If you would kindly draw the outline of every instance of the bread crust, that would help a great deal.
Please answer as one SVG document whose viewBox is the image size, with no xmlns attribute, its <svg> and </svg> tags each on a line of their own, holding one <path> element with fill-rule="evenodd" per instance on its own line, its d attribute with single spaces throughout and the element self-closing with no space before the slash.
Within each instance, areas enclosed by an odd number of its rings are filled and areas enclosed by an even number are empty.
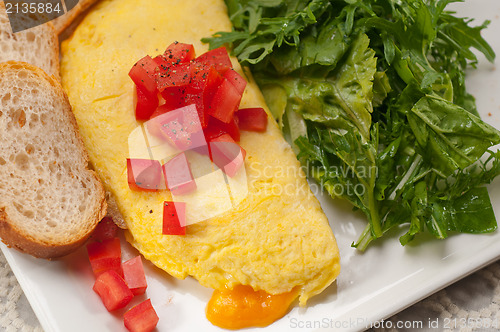
<svg viewBox="0 0 500 332">
<path fill-rule="evenodd" d="M 52 22 L 47 23 L 13 34 L 8 23 L 0 24 L 0 42 L 12 44 L 19 43 L 18 47 L 23 48 L 24 52 L 31 52 L 31 58 L 28 59 L 28 53 L 18 52 L 13 52 L 17 55 L 14 59 L 10 56 L 12 52 L 0 53 L 0 62 L 11 60 L 29 62 L 28 60 L 38 59 L 46 59 L 45 63 L 38 62 L 32 64 L 42 68 L 48 75 L 53 75 L 60 81 L 59 48 L 59 42 L 57 30 Z M 40 44 L 26 41 L 25 35 L 32 32 L 43 40 Z M 0 19 L 8 21 L 4 2 L 0 0 Z M 43 54 L 43 51 L 47 51 L 49 54 Z M 21 45 L 22 42 L 26 45 Z"/>
<path fill-rule="evenodd" d="M 51 32 L 49 33 L 50 39 L 51 48 L 52 52 L 51 56 L 52 62 L 51 69 L 52 67 L 52 73 L 48 73 L 46 74 L 53 75 L 59 82 L 61 81 L 60 70 L 60 66 L 59 55 L 60 57 L 59 41 L 58 34 L 56 28 L 52 22 L 50 22 L 44 23 Z"/>
<path fill-rule="evenodd" d="M 0 208 L 0 237 L 2 238 L 2 242 L 9 247 L 31 255 L 38 258 L 43 258 L 50 259 L 63 256 L 72 252 L 85 243 L 90 235 L 90 233 L 85 237 L 71 243 L 63 245 L 56 245 L 48 243 L 42 243 L 30 238 L 28 235 L 13 226 L 4 208 Z"/>
<path fill-rule="evenodd" d="M 73 251 L 85 243 L 100 220 L 106 215 L 107 205 L 105 197 L 105 191 L 97 175 L 93 170 L 87 168 L 81 170 L 91 177 L 91 181 L 95 186 L 95 200 L 92 205 L 96 207 L 92 212 L 90 218 L 85 221 L 85 229 L 80 230 L 84 233 L 79 236 L 69 236 L 66 238 L 52 241 L 52 242 L 39 239 L 16 226 L 12 221 L 8 213 L 12 206 L 0 206 L 0 236 L 3 242 L 8 246 L 40 258 L 53 258 L 63 256 Z M 88 164 L 89 158 L 82 139 L 80 135 L 76 120 L 72 112 L 67 96 L 59 82 L 56 78 L 47 74 L 41 69 L 28 63 L 11 61 L 0 64 L 0 80 L 6 71 L 10 71 L 29 70 L 35 75 L 47 81 L 57 94 L 57 98 L 64 98 L 64 104 L 68 106 L 62 109 L 70 123 L 75 139 L 75 153 L 79 153 L 86 166 Z M 9 144 L 7 141 L 2 144 Z M 58 190 L 62 188 L 55 188 Z"/>
</svg>

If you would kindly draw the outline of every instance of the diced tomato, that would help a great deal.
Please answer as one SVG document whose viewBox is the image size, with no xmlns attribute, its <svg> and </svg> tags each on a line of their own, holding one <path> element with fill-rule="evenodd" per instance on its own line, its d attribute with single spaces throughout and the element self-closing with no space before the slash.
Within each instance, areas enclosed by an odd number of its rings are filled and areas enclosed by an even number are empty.
<svg viewBox="0 0 500 332">
<path fill-rule="evenodd" d="M 242 148 L 227 134 L 223 134 L 209 142 L 210 151 L 213 162 L 229 176 L 233 177 L 244 164 L 244 160 L 246 155 L 246 151 Z"/>
<path fill-rule="evenodd" d="M 203 128 L 207 126 L 208 118 L 204 111 L 205 106 L 203 100 L 203 95 L 199 93 L 190 93 L 188 92 L 185 97 L 185 104 L 188 105 L 195 105 L 198 114 L 198 118 L 200 123 L 202 127 Z"/>
<path fill-rule="evenodd" d="M 232 64 L 227 50 L 223 47 L 212 50 L 194 58 L 194 48 L 191 44 L 174 43 L 167 48 L 164 54 L 153 59 L 149 58 L 143 58 L 146 63 L 152 62 L 157 66 L 155 70 L 157 89 L 161 91 L 159 106 L 150 114 L 149 121 L 156 119 L 148 125 L 148 131 L 160 139 L 164 138 L 176 148 L 182 151 L 193 150 L 205 154 L 209 153 L 210 148 L 207 144 L 205 138 L 212 139 L 228 133 L 234 141 L 239 141 L 240 137 L 239 128 L 237 123 L 238 119 L 235 115 L 237 111 L 247 83 L 243 77 L 232 69 Z M 197 128 L 200 123 L 203 132 L 195 131 L 187 126 L 191 121 L 178 114 L 181 107 L 196 110 L 197 116 L 194 122 Z M 253 127 L 245 127 L 257 131 L 263 130 L 260 120 L 251 123 Z M 144 118 L 151 112 L 150 106 L 145 113 Z"/>
<path fill-rule="evenodd" d="M 219 48 L 209 51 L 197 57 L 195 60 L 197 62 L 208 65 L 213 65 L 219 73 L 224 74 L 226 70 L 232 68 L 232 64 L 229 56 L 227 51 L 224 46 Z"/>
<path fill-rule="evenodd" d="M 166 201 L 164 202 L 163 219 L 163 227 L 162 234 L 169 235 L 186 235 L 186 216 L 185 211 L 186 207 L 186 203 L 182 202 L 176 202 Z"/>
<path fill-rule="evenodd" d="M 128 331 L 133 332 L 149 332 L 155 329 L 159 320 L 159 318 L 151 303 L 151 299 L 148 299 L 133 307 L 124 314 L 124 324 Z"/>
<path fill-rule="evenodd" d="M 148 128 L 155 128 L 154 132 L 160 134 L 163 139 L 167 141 L 173 146 L 181 150 L 186 150 L 190 143 L 190 136 L 188 132 L 184 130 L 183 123 L 183 116 L 182 112 L 176 111 L 180 109 L 178 109 L 163 114 L 153 118 L 148 122 Z"/>
<path fill-rule="evenodd" d="M 156 191 L 162 188 L 162 184 L 163 180 L 162 176 L 161 165 L 158 160 L 142 159 L 127 159 L 127 170 L 128 182 L 130 189 L 134 190 L 145 191 Z"/>
<path fill-rule="evenodd" d="M 185 153 L 180 153 L 174 157 L 167 162 L 162 166 L 167 187 L 173 194 L 182 195 L 194 191 L 196 188 L 196 183 L 193 178 L 189 164 L 187 159 Z"/>
<path fill-rule="evenodd" d="M 197 108 L 202 126 L 204 128 L 206 128 L 208 124 L 208 117 L 205 113 L 213 98 L 217 89 L 224 79 L 221 74 L 217 72 L 217 71 L 213 65 L 208 65 L 197 63 L 192 63 L 191 72 L 191 81 L 189 86 L 186 91 L 187 91 L 185 100 L 186 104 L 195 104 Z"/>
<path fill-rule="evenodd" d="M 260 132 L 264 132 L 267 130 L 268 116 L 263 108 L 244 108 L 246 109 L 241 109 L 236 112 L 236 115 L 238 119 L 238 125 L 240 130 Z"/>
<path fill-rule="evenodd" d="M 183 86 L 181 87 L 169 87 L 162 91 L 161 95 L 165 101 L 164 105 L 160 105 L 156 111 L 155 111 L 151 117 L 152 118 L 159 115 L 167 112 L 173 110 L 186 106 L 186 98 L 188 91 L 188 86 Z"/>
<path fill-rule="evenodd" d="M 165 70 L 170 66 L 179 64 L 184 63 L 188 63 L 195 58 L 195 53 L 193 45 L 175 42 L 168 46 L 163 54 L 157 56 L 153 59 L 159 66 L 161 70 Z"/>
<path fill-rule="evenodd" d="M 134 295 L 139 295 L 144 294 L 147 287 L 147 283 L 143 267 L 141 256 L 137 256 L 122 263 L 122 267 L 125 281 L 128 287 Z"/>
<path fill-rule="evenodd" d="M 243 95 L 247 82 L 242 76 L 233 69 L 231 68 L 224 73 L 224 78 L 234 85 L 240 95 Z"/>
<path fill-rule="evenodd" d="M 196 90 L 200 91 L 202 87 L 205 83 L 208 76 L 208 74 L 211 69 L 217 72 L 214 67 L 213 65 L 209 65 L 205 64 L 194 61 L 191 64 L 190 71 L 190 75 L 191 79 L 190 86 Z"/>
<path fill-rule="evenodd" d="M 155 78 L 158 66 L 154 60 L 150 56 L 146 56 L 138 61 L 132 68 L 129 73 L 129 75 L 135 84 L 144 92 L 154 95 L 157 91 L 156 78 Z"/>
<path fill-rule="evenodd" d="M 104 305 L 109 312 L 123 308 L 131 301 L 134 295 L 125 282 L 123 278 L 114 271 L 107 271 L 99 275 L 94 284 L 93 289 L 100 297 Z"/>
<path fill-rule="evenodd" d="M 209 72 L 208 70 L 207 77 L 205 83 L 203 87 L 203 99 L 205 106 L 205 112 L 207 111 L 211 104 L 220 86 L 224 81 L 224 79 L 215 68 L 211 65 Z"/>
<path fill-rule="evenodd" d="M 189 105 L 184 107 L 173 110 L 152 118 L 147 123 L 148 129 L 156 133 L 160 133 L 162 137 L 175 147 L 182 151 L 184 151 L 207 144 L 202 134 L 196 135 L 196 133 L 202 132 L 202 128 L 196 107 L 195 105 Z"/>
<path fill-rule="evenodd" d="M 240 139 L 240 133 L 236 118 L 234 117 L 229 123 L 225 123 L 210 116 L 209 124 L 205 130 L 205 135 L 208 142 L 224 134 L 229 134 L 234 141 L 238 142 Z"/>
<path fill-rule="evenodd" d="M 181 43 L 176 41 L 168 46 L 164 53 L 164 57 L 170 60 L 174 60 L 176 64 L 177 63 L 189 62 L 195 58 L 195 54 L 194 45 L 190 44 Z"/>
<path fill-rule="evenodd" d="M 150 118 L 151 119 L 155 118 L 156 117 L 178 108 L 179 107 L 171 107 L 170 105 L 164 104 L 162 105 L 160 105 L 153 113 Z"/>
<path fill-rule="evenodd" d="M 144 121 L 149 119 L 158 106 L 159 102 L 158 97 L 156 93 L 152 94 L 143 91 L 141 87 L 136 87 L 136 92 L 134 95 L 134 104 L 136 120 L 140 121 Z"/>
<path fill-rule="evenodd" d="M 166 70 L 172 63 L 172 61 L 168 61 L 168 59 L 163 55 L 159 55 L 152 59 L 158 66 L 160 71 L 161 70 Z"/>
<path fill-rule="evenodd" d="M 157 88 L 160 93 L 167 88 L 172 87 L 179 87 L 186 86 L 190 81 L 190 63 L 180 63 L 182 64 L 172 65 L 165 69 L 161 68 L 156 75 Z"/>
<path fill-rule="evenodd" d="M 100 221 L 94 230 L 92 234 L 91 238 L 96 241 L 103 242 L 103 241 L 115 238 L 117 235 L 118 230 L 118 226 L 116 225 L 111 217 L 106 216 Z"/>
<path fill-rule="evenodd" d="M 229 123 L 232 119 L 235 112 L 238 108 L 242 95 L 238 91 L 236 87 L 225 78 L 222 83 L 218 88 L 213 98 L 207 113 L 217 119 L 225 123 Z"/>
<path fill-rule="evenodd" d="M 120 276 L 123 275 L 121 264 L 121 249 L 120 242 L 119 238 L 114 238 L 99 242 L 92 242 L 86 245 L 90 263 L 95 277 L 97 277 L 104 272 L 112 270 L 119 274 Z"/>
</svg>

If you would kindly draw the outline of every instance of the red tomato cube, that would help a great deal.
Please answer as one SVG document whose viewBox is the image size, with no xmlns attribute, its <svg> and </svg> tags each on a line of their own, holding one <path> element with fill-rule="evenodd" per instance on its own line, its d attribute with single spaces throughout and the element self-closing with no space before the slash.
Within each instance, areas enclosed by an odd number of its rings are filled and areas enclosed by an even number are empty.
<svg viewBox="0 0 500 332">
<path fill-rule="evenodd" d="M 229 134 L 234 141 L 238 142 L 240 139 L 240 133 L 236 117 L 234 117 L 229 123 L 225 123 L 210 116 L 209 124 L 205 130 L 205 135 L 208 142 L 224 134 Z"/>
<path fill-rule="evenodd" d="M 163 180 L 161 166 L 160 162 L 156 160 L 144 159 L 127 159 L 127 170 L 128 182 L 130 189 L 134 190 L 147 191 L 156 191 L 163 188 Z"/>
<path fill-rule="evenodd" d="M 199 56 L 195 60 L 196 62 L 208 65 L 213 65 L 219 73 L 224 74 L 226 70 L 232 68 L 232 64 L 229 56 L 227 51 L 225 47 L 220 47 L 209 51 Z"/>
<path fill-rule="evenodd" d="M 190 75 L 192 79 L 191 84 L 191 85 L 194 89 L 201 90 L 202 86 L 203 85 L 204 85 L 207 79 L 208 75 L 211 70 L 213 70 L 217 72 L 214 67 L 215 66 L 204 64 L 205 63 L 200 63 L 196 61 L 192 61 L 190 69 L 191 71 Z"/>
<path fill-rule="evenodd" d="M 94 240 L 101 242 L 111 239 L 115 238 L 117 236 L 118 228 L 120 228 L 116 225 L 111 217 L 106 216 L 100 221 L 94 230 L 91 237 Z"/>
<path fill-rule="evenodd" d="M 196 183 L 193 178 L 189 164 L 185 153 L 180 153 L 174 157 L 164 164 L 162 167 L 166 184 L 168 189 L 174 194 L 180 195 L 188 193 L 194 191 L 196 188 Z"/>
<path fill-rule="evenodd" d="M 151 118 L 165 113 L 169 111 L 174 110 L 186 106 L 186 98 L 188 91 L 188 86 L 182 86 L 180 87 L 169 87 L 164 89 L 161 94 L 165 102 L 163 105 L 159 106 L 157 110 L 152 114 Z"/>
<path fill-rule="evenodd" d="M 119 275 L 123 275 L 121 264 L 121 249 L 120 242 L 119 238 L 113 238 L 100 242 L 92 242 L 86 245 L 87 250 L 92 269 L 96 278 L 97 277 L 107 271 L 112 270 L 119 274 Z"/>
<path fill-rule="evenodd" d="M 212 103 L 216 93 L 223 82 L 224 78 L 217 71 L 212 65 L 206 76 L 206 79 L 203 85 L 202 91 L 203 99 L 204 128 L 208 126 L 209 118 L 208 114 Z"/>
<path fill-rule="evenodd" d="M 241 109 L 236 112 L 236 115 L 238 119 L 238 125 L 240 130 L 260 132 L 264 132 L 267 130 L 268 116 L 263 108 L 244 108 L 246 109 Z"/>
<path fill-rule="evenodd" d="M 242 76 L 233 69 L 231 68 L 225 72 L 223 77 L 228 80 L 228 81 L 234 85 L 240 95 L 243 95 L 247 82 Z"/>
<path fill-rule="evenodd" d="M 147 283 L 142 263 L 141 256 L 137 256 L 122 263 L 122 267 L 125 281 L 128 287 L 134 295 L 139 295 L 144 294 L 147 287 Z"/>
<path fill-rule="evenodd" d="M 154 330 L 159 320 L 159 318 L 151 303 L 151 299 L 148 299 L 133 307 L 124 314 L 124 324 L 128 331 L 133 332 L 149 332 Z"/>
<path fill-rule="evenodd" d="M 213 98 L 207 113 L 217 119 L 225 123 L 229 123 L 233 118 L 235 111 L 237 110 L 241 100 L 242 96 L 238 91 L 236 87 L 225 78 L 222 83 L 218 88 Z"/>
<path fill-rule="evenodd" d="M 215 94 L 223 79 L 222 75 L 217 71 L 213 65 L 207 65 L 194 62 L 192 64 L 191 75 L 192 79 L 187 91 L 186 104 L 195 104 L 197 108 L 202 126 L 204 128 L 206 128 L 208 124 L 208 115 L 206 115 L 206 111 L 210 105 Z"/>
<path fill-rule="evenodd" d="M 140 121 L 144 121 L 149 119 L 158 106 L 159 102 L 157 93 L 151 94 L 143 91 L 143 89 L 139 87 L 136 87 L 136 92 L 134 95 L 134 105 L 136 120 Z"/>
<path fill-rule="evenodd" d="M 159 135 L 173 146 L 182 151 L 184 151 L 206 145 L 206 142 L 202 133 L 202 128 L 196 107 L 195 105 L 190 105 L 176 109 L 155 117 L 148 121 L 147 124 L 148 131 L 155 133 L 159 133 Z"/>
<path fill-rule="evenodd" d="M 168 60 L 164 55 L 159 55 L 152 59 L 158 66 L 160 71 L 161 70 L 166 70 L 173 62 Z"/>
<path fill-rule="evenodd" d="M 208 116 L 206 115 L 204 110 L 205 106 L 204 102 L 203 93 L 194 91 L 193 90 L 188 88 L 188 92 L 186 93 L 185 100 L 185 104 L 188 105 L 194 105 L 196 108 L 198 115 L 199 121 L 203 129 L 207 126 L 208 119 Z"/>
<path fill-rule="evenodd" d="M 227 134 L 224 134 L 216 138 L 212 139 L 209 144 L 211 156 L 214 163 L 228 175 L 228 176 L 233 177 L 244 164 L 245 154 L 246 156 L 246 151 L 242 148 Z"/>
<path fill-rule="evenodd" d="M 188 62 L 195 58 L 195 54 L 194 45 L 190 44 L 181 43 L 176 41 L 168 46 L 163 55 L 167 59 L 172 60 L 176 63 Z"/>
<path fill-rule="evenodd" d="M 156 89 L 156 81 L 155 76 L 158 66 L 154 60 L 150 56 L 146 56 L 138 61 L 132 68 L 129 73 L 129 75 L 137 87 L 141 88 L 145 92 L 149 93 L 149 95 L 153 95 L 157 93 Z"/>
<path fill-rule="evenodd" d="M 110 270 L 103 273 L 97 278 L 94 284 L 93 289 L 100 297 L 104 305 L 109 312 L 123 308 L 132 300 L 133 296 L 132 291 L 128 287 L 123 278 L 114 271 Z"/>
<path fill-rule="evenodd" d="M 172 87 L 179 87 L 186 86 L 190 81 L 190 63 L 179 63 L 181 64 L 172 65 L 164 69 L 161 65 L 159 70 L 156 74 L 156 78 L 157 88 L 160 93 L 167 88 Z"/>
<path fill-rule="evenodd" d="M 164 202 L 163 219 L 163 225 L 162 234 L 169 235 L 186 235 L 186 216 L 185 211 L 186 207 L 186 203 L 182 202 L 176 202 L 166 201 Z"/>
</svg>

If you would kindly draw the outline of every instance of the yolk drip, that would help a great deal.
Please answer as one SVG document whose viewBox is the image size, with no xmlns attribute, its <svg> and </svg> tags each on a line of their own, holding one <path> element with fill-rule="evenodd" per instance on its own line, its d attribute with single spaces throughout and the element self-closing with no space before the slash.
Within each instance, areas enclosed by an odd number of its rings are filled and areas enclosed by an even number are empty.
<svg viewBox="0 0 500 332">
<path fill-rule="evenodd" d="M 219 327 L 227 329 L 239 329 L 249 327 L 263 327 L 272 323 L 286 314 L 290 305 L 298 295 L 296 290 L 285 293 L 274 295 L 269 294 L 262 290 L 254 291 L 252 287 L 248 286 L 239 285 L 232 289 L 215 290 L 210 300 L 207 305 L 206 312 L 207 319 L 213 324 Z"/>
</svg>

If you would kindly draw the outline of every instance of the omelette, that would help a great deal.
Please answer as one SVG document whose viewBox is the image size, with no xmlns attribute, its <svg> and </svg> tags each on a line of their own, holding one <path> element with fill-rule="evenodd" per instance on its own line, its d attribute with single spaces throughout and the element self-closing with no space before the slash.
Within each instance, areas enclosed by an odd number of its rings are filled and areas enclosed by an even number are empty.
<svg viewBox="0 0 500 332">
<path fill-rule="evenodd" d="M 218 31 L 231 31 L 231 25 L 224 2 L 220 0 L 150 0 L 146 2 L 137 0 L 101 1 L 82 21 L 69 39 L 62 44 L 62 82 L 71 103 L 94 168 L 115 200 L 127 226 L 127 240 L 147 259 L 176 278 L 194 277 L 201 284 L 216 290 L 207 308 L 207 317 L 216 325 L 231 328 L 266 325 L 285 314 L 290 304 L 298 297 L 300 305 L 305 305 L 309 298 L 321 292 L 335 280 L 340 271 L 338 247 L 326 217 L 308 185 L 304 174 L 289 144 L 285 141 L 277 124 L 270 115 L 266 133 L 242 131 L 240 144 L 246 152 L 244 168 L 247 187 L 246 196 L 224 212 L 187 226 L 186 236 L 162 235 L 162 220 L 163 202 L 172 200 L 172 193 L 167 190 L 146 192 L 130 190 L 127 180 L 127 159 L 129 155 L 129 137 L 139 125 L 134 116 L 134 84 L 127 74 L 134 63 L 146 55 L 154 56 L 162 53 L 168 45 L 175 41 L 193 44 L 198 55 L 208 51 L 208 46 L 199 40 Z M 231 59 L 236 70 L 250 80 L 244 92 L 240 107 L 262 107 L 269 113 L 262 95 L 249 73 L 244 73 L 235 59 Z M 238 296 L 247 300 L 251 297 L 255 302 L 253 310 L 241 308 L 237 303 Z M 263 301 L 271 301 L 274 312 L 259 311 Z M 199 198 L 207 207 L 214 196 Z M 233 325 L 229 321 L 239 320 L 241 325 Z"/>
</svg>

